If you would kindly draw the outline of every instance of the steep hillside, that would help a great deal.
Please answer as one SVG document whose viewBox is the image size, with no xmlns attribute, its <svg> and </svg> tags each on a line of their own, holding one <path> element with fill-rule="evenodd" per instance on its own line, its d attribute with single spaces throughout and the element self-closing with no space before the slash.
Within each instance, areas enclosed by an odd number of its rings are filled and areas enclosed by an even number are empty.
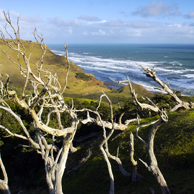
<svg viewBox="0 0 194 194">
<path fill-rule="evenodd" d="M 105 86 L 103 82 L 96 79 L 93 75 L 89 75 L 84 72 L 84 70 L 79 67 L 74 63 L 70 62 L 70 71 L 68 79 L 68 83 L 66 93 L 73 94 L 84 94 L 86 95 L 92 93 L 98 93 L 103 90 L 106 92 L 111 90 L 106 86 Z M 57 73 L 60 83 L 63 85 L 65 81 L 65 77 L 67 69 L 67 61 L 65 57 L 56 55 L 47 48 L 46 54 L 44 60 L 44 69 L 50 70 Z M 19 66 L 11 62 L 11 60 L 8 60 L 6 54 L 0 51 L 0 74 L 9 74 L 11 83 L 14 86 L 22 86 L 24 79 L 21 75 L 19 70 Z M 26 51 L 27 56 L 31 55 L 30 58 L 30 63 L 32 70 L 36 70 L 36 63 L 40 60 L 42 53 L 39 43 L 28 41 L 23 41 Z M 9 56 L 13 61 L 18 62 L 17 59 L 18 53 L 8 48 L 5 44 L 0 41 L 0 46 Z M 20 56 L 20 60 L 22 64 L 22 60 Z M 85 77 L 89 77 L 89 79 L 85 79 Z M 81 74 L 83 76 L 77 76 Z"/>
<path fill-rule="evenodd" d="M 70 72 L 69 72 L 67 88 L 66 87 L 65 95 L 77 98 L 83 97 L 85 98 L 98 99 L 102 92 L 102 91 L 106 92 L 114 103 L 121 101 L 123 97 L 131 98 L 129 88 L 128 86 L 124 86 L 118 90 L 108 88 L 103 82 L 97 79 L 93 75 L 85 73 L 83 69 L 82 69 L 74 63 L 70 62 Z M 67 62 L 66 57 L 57 55 L 54 53 L 47 47 L 46 56 L 45 54 L 43 68 L 52 71 L 56 73 L 61 84 L 63 87 L 67 70 Z M 11 60 L 8 60 L 7 55 L 0 51 L 0 73 L 4 75 L 3 78 L 6 79 L 5 73 L 10 76 L 10 84 L 15 87 L 19 87 L 23 86 L 24 80 L 23 76 L 21 76 L 18 65 L 14 64 Z M 36 69 L 36 65 L 38 61 L 40 63 L 42 52 L 39 44 L 36 42 L 26 41 L 22 41 L 26 49 L 27 55 L 28 57 L 30 54 L 30 62 L 31 68 L 35 73 Z M 13 61 L 18 62 L 17 59 L 18 53 L 8 48 L 5 44 L 0 41 L 0 46 L 9 56 Z M 133 88 L 137 91 L 139 97 L 144 96 L 152 97 L 153 93 L 148 91 L 141 86 L 137 84 L 133 84 Z M 21 64 L 23 64 L 21 56 L 19 57 Z M 27 87 L 30 89 L 30 86 Z"/>
</svg>

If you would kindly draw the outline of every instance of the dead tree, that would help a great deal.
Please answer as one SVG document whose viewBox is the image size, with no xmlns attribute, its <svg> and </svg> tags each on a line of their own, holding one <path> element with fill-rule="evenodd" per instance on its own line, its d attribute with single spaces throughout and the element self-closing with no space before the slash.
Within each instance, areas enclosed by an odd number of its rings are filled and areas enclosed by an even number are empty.
<svg viewBox="0 0 194 194">
<path fill-rule="evenodd" d="M 87 118 L 82 120 L 81 122 L 82 124 L 93 123 L 101 127 L 103 127 L 103 126 L 108 129 L 112 129 L 112 128 L 114 124 L 114 128 L 115 130 L 124 131 L 127 129 L 129 124 L 133 122 L 137 122 L 137 121 L 136 117 L 135 119 L 129 119 L 124 122 L 124 125 L 121 121 L 123 114 L 121 115 L 119 119 L 119 123 L 113 122 L 113 125 L 111 122 L 102 120 L 103 121 L 99 121 L 99 118 L 98 117 L 94 118 L 91 117 L 89 113 L 89 110 L 87 113 Z"/>
<path fill-rule="evenodd" d="M 140 159 L 139 159 L 148 169 L 153 174 L 160 186 L 162 191 L 162 194 L 170 194 L 170 192 L 166 182 L 158 166 L 157 160 L 154 151 L 154 141 L 155 135 L 160 126 L 164 123 L 168 122 L 168 117 L 164 110 L 160 110 L 148 97 L 147 100 L 152 104 L 143 104 L 138 101 L 137 96 L 135 92 L 135 90 L 133 90 L 132 86 L 128 77 L 127 77 L 132 97 L 135 104 L 138 108 L 138 109 L 142 111 L 145 110 L 151 110 L 157 113 L 160 117 L 161 118 L 157 120 L 146 125 L 140 126 L 139 121 L 139 116 L 137 116 L 138 122 L 138 126 L 136 130 L 136 135 L 139 140 L 145 145 L 148 151 L 150 161 L 150 165 L 146 165 L 148 164 Z M 142 127 L 149 126 L 149 125 L 153 125 L 153 126 L 150 131 L 148 137 L 148 142 L 146 143 L 138 134 L 139 129 Z"/>
<path fill-rule="evenodd" d="M 144 68 L 143 66 L 139 65 L 144 71 L 146 76 L 151 78 L 163 88 L 157 88 L 157 89 L 165 92 L 171 96 L 176 103 L 178 105 L 176 105 L 169 111 L 172 112 L 173 112 L 179 109 L 180 108 L 189 109 L 193 107 L 193 103 L 191 101 L 190 103 L 182 101 L 171 89 L 167 84 L 168 83 L 163 83 L 157 76 L 155 71 L 151 68 Z"/>
<path fill-rule="evenodd" d="M 19 18 L 17 24 L 17 31 L 12 24 L 10 16 L 4 12 L 4 16 L 7 23 L 13 31 L 15 37 L 13 38 L 7 29 L 7 26 L 4 27 L 6 33 L 12 40 L 6 40 L 4 33 L 0 30 L 1 36 L 1 41 L 9 48 L 17 52 L 19 57 L 17 62 L 11 58 L 8 53 L 1 48 L 1 51 L 16 65 L 17 65 L 21 74 L 25 79 L 20 98 L 15 90 L 9 90 L 9 77 L 7 74 L 7 80 L 4 87 L 3 83 L 0 79 L 0 90 L 1 94 L 0 101 L 0 108 L 12 115 L 20 125 L 23 130 L 24 135 L 17 134 L 13 133 L 4 126 L 0 126 L 0 128 L 6 131 L 10 135 L 27 141 L 31 145 L 22 145 L 31 148 L 41 155 L 45 165 L 46 180 L 47 182 L 50 194 L 62 194 L 62 179 L 66 166 L 69 151 L 75 152 L 77 150 L 73 146 L 72 142 L 76 132 L 79 121 L 76 114 L 81 111 L 88 111 L 87 118 L 81 122 L 85 124 L 91 122 L 95 123 L 103 128 L 103 142 L 99 145 L 107 164 L 110 177 L 110 193 L 114 194 L 114 176 L 109 158 L 111 158 L 117 162 L 122 172 L 128 176 L 132 174 L 125 171 L 119 158 L 110 154 L 108 147 L 108 141 L 114 132 L 114 130 L 125 130 L 131 121 L 127 120 L 125 124 L 121 124 L 121 116 L 118 123 L 113 122 L 113 117 L 112 106 L 108 97 L 104 93 L 100 98 L 99 107 L 94 111 L 88 109 L 76 110 L 72 104 L 71 108 L 63 101 L 63 94 L 67 85 L 67 80 L 70 66 L 69 66 L 67 46 L 65 44 L 66 56 L 68 67 L 64 85 L 62 88 L 58 80 L 57 75 L 43 68 L 45 53 L 46 55 L 46 46 L 43 37 L 38 35 L 36 28 L 34 32 L 34 36 L 37 42 L 39 42 L 42 52 L 40 59 L 36 64 L 36 73 L 31 69 L 30 60 L 30 55 L 27 56 L 26 49 L 24 44 L 20 37 Z M 160 111 L 158 107 L 153 104 L 151 105 L 144 104 L 139 102 L 135 93 L 131 88 L 131 93 L 135 103 L 141 110 L 146 109 L 152 110 L 160 114 L 161 118 L 153 127 L 150 133 L 151 134 L 147 145 L 150 156 L 150 165 L 148 169 L 152 171 L 163 188 L 165 187 L 164 181 L 161 173 L 157 165 L 157 162 L 153 150 L 154 137 L 159 126 L 167 120 L 164 113 Z M 14 113 L 4 99 L 6 95 L 14 99 L 20 106 L 28 111 L 32 118 L 37 137 L 38 143 L 31 137 L 27 129 L 18 115 Z M 111 121 L 107 122 L 103 121 L 98 111 L 102 97 L 106 97 L 110 106 Z M 71 117 L 71 126 L 62 126 L 61 114 L 65 112 Z M 52 114 L 56 115 L 58 127 L 54 127 L 50 126 L 50 120 Z M 56 145 L 56 140 L 59 136 L 62 140 L 62 145 L 59 149 Z M 26 89 L 30 83 L 33 89 L 33 94 L 27 94 Z M 48 110 L 46 122 L 42 118 L 43 112 L 47 109 Z M 52 144 L 49 144 L 46 139 L 46 135 L 52 137 Z M 90 117 L 89 112 L 94 114 L 98 117 L 95 119 Z M 8 184 L 8 179 L 4 176 L 6 184 Z M 106 129 L 110 129 L 108 136 Z M 19 60 L 22 58 L 23 63 Z"/>
<path fill-rule="evenodd" d="M 143 179 L 143 176 L 138 173 L 137 170 L 137 164 L 138 164 L 136 160 L 134 158 L 134 136 L 132 132 L 130 135 L 130 144 L 129 144 L 131 148 L 130 153 L 130 158 L 132 165 L 132 182 L 135 182 Z"/>
<path fill-rule="evenodd" d="M 128 82 L 128 83 L 130 90 L 131 95 L 134 103 L 138 108 L 140 112 L 144 110 L 154 111 L 160 115 L 160 119 L 156 121 L 144 126 L 146 126 L 154 124 L 150 131 L 148 138 L 148 143 L 147 143 L 138 135 L 138 131 L 140 127 L 144 127 L 138 124 L 138 128 L 136 130 L 136 135 L 141 142 L 146 146 L 149 154 L 150 161 L 150 165 L 149 165 L 140 159 L 140 160 L 148 169 L 153 174 L 160 186 L 163 194 L 169 194 L 170 192 L 166 182 L 158 166 L 156 156 L 155 158 L 154 149 L 154 138 L 157 131 L 162 124 L 168 121 L 168 117 L 164 110 L 160 110 L 148 97 L 147 99 L 151 104 L 140 103 L 137 98 L 137 95 L 133 89 L 130 81 L 128 77 L 127 76 L 127 80 L 121 81 L 118 83 L 123 83 Z M 157 88 L 157 89 L 165 92 L 171 96 L 177 104 L 169 111 L 172 112 L 177 110 L 180 108 L 189 109 L 193 107 L 193 103 L 191 102 L 185 102 L 180 99 L 170 88 L 167 84 L 168 83 L 164 83 L 156 76 L 156 72 L 151 68 L 144 68 L 143 66 L 139 65 L 145 72 L 146 76 L 151 78 L 163 88 Z M 154 191 L 151 192 L 154 193 Z M 139 124 L 139 119 L 138 122 Z"/>
<path fill-rule="evenodd" d="M 2 181 L 0 178 L 0 189 L 3 193 L 4 194 L 11 194 L 10 190 L 9 189 L 8 182 L 8 178 L 6 170 L 2 160 L 1 155 L 0 156 L 0 167 L 2 171 L 4 179 Z"/>
<path fill-rule="evenodd" d="M 8 74 L 6 79 L 5 88 L 2 79 L 0 80 L 1 92 L 0 108 L 12 115 L 20 125 L 23 130 L 24 135 L 17 134 L 13 133 L 4 126 L 0 126 L 0 128 L 6 131 L 10 135 L 27 141 L 31 145 L 22 145 L 24 146 L 36 150 L 37 153 L 41 155 L 45 165 L 46 180 L 47 182 L 50 194 L 62 194 L 62 186 L 61 182 L 66 166 L 69 151 L 74 152 L 76 151 L 72 144 L 77 128 L 79 121 L 76 114 L 81 111 L 88 111 L 87 118 L 88 119 L 82 120 L 83 125 L 89 122 L 93 122 L 102 127 L 104 132 L 104 139 L 100 146 L 102 152 L 107 163 L 111 180 L 110 193 L 114 193 L 114 178 L 109 160 L 109 157 L 117 161 L 121 170 L 124 174 L 128 174 L 123 169 L 120 159 L 111 155 L 108 150 L 108 141 L 115 130 L 125 130 L 130 122 L 136 121 L 136 119 L 128 120 L 123 124 L 121 123 L 122 115 L 121 116 L 118 123 L 113 122 L 113 117 L 112 108 L 110 104 L 111 116 L 111 122 L 106 122 L 102 120 L 98 110 L 101 103 L 101 99 L 95 112 L 89 109 L 77 110 L 74 108 L 73 103 L 71 108 L 63 101 L 63 94 L 67 86 L 67 80 L 70 67 L 68 57 L 67 45 L 65 43 L 66 57 L 68 66 L 64 86 L 62 87 L 58 80 L 57 75 L 52 73 L 53 72 L 43 68 L 45 53 L 46 55 L 46 46 L 43 37 L 38 35 L 36 27 L 33 34 L 35 39 L 39 44 L 42 50 L 42 54 L 39 61 L 36 64 L 36 73 L 31 68 L 30 58 L 31 54 L 27 55 L 25 46 L 20 37 L 19 18 L 17 22 L 17 30 L 13 27 L 9 14 L 3 13 L 7 23 L 12 30 L 15 37 L 13 38 L 7 29 L 7 25 L 5 25 L 5 31 L 11 40 L 5 39 L 5 35 L 1 30 L 1 41 L 10 49 L 18 53 L 18 60 L 15 60 L 10 57 L 8 52 L 6 52 L 1 48 L 1 50 L 7 57 L 11 61 L 17 66 L 21 74 L 25 79 L 20 98 L 15 90 L 9 90 L 9 78 Z M 14 99 L 16 103 L 29 112 L 33 120 L 34 128 L 35 129 L 38 143 L 31 137 L 27 129 L 18 115 L 15 114 L 4 99 L 6 95 Z M 71 126 L 67 127 L 62 126 L 61 116 L 64 112 L 70 115 L 71 119 Z M 56 115 L 58 126 L 57 128 L 50 126 L 51 115 Z M 55 144 L 58 137 L 63 140 L 61 148 L 58 148 Z M 26 88 L 31 84 L 33 89 L 33 93 L 29 95 Z M 46 109 L 48 112 L 46 121 L 41 118 Z M 89 116 L 89 112 L 94 113 L 98 119 L 94 119 Z M 52 144 L 48 144 L 46 137 L 49 136 L 52 138 Z M 107 137 L 106 133 L 106 128 L 112 129 Z M 111 103 L 107 96 L 103 94 L 100 99 L 105 96 L 111 105 Z"/>
<path fill-rule="evenodd" d="M 103 131 L 103 139 L 99 146 L 102 153 L 104 157 L 105 161 L 107 165 L 108 170 L 110 178 L 110 187 L 109 194 L 114 194 L 114 177 L 112 169 L 112 166 L 109 160 L 109 158 L 106 150 L 107 146 L 108 143 L 107 143 L 110 138 L 114 132 L 114 125 L 113 118 L 112 105 L 109 99 L 105 93 L 103 93 L 100 97 L 99 103 L 95 111 L 90 109 L 84 108 L 80 110 L 74 110 L 78 113 L 79 112 L 87 112 L 87 119 L 84 119 L 80 122 L 84 124 L 91 123 L 91 122 L 96 124 L 102 127 Z M 112 126 L 111 130 L 108 135 L 107 137 L 107 135 L 106 126 L 107 128 L 106 122 L 102 120 L 100 113 L 99 114 L 98 110 L 101 104 L 102 98 L 105 96 L 109 102 L 110 108 L 111 121 L 111 125 L 107 125 L 110 126 Z M 92 114 L 96 115 L 96 119 L 91 118 L 89 114 L 90 113 L 94 113 Z"/>
<path fill-rule="evenodd" d="M 4 34 L 1 30 L 1 41 L 9 48 L 17 52 L 18 54 L 18 61 L 11 58 L 8 53 L 1 48 L 1 50 L 7 57 L 10 60 L 16 65 L 17 65 L 21 74 L 25 79 L 20 98 L 15 90 L 9 90 L 9 77 L 7 74 L 7 80 L 5 84 L 5 89 L 1 79 L 0 83 L 1 91 L 0 108 L 12 115 L 17 121 L 23 129 L 24 135 L 15 134 L 5 127 L 0 125 L 0 128 L 6 131 L 9 135 L 26 140 L 30 145 L 22 145 L 31 148 L 37 151 L 37 153 L 41 155 L 45 163 L 46 180 L 48 185 L 50 194 L 62 194 L 62 178 L 66 167 L 66 163 L 70 148 L 74 151 L 76 150 L 72 145 L 79 121 L 73 107 L 69 108 L 65 103 L 63 99 L 63 93 L 66 87 L 69 68 L 68 68 L 64 85 L 62 88 L 55 73 L 54 76 L 51 71 L 43 69 L 43 65 L 46 48 L 43 37 L 38 35 L 35 28 L 34 35 L 35 39 L 39 43 L 42 50 L 42 54 L 40 59 L 36 65 L 37 72 L 32 71 L 30 63 L 30 58 L 31 54 L 27 56 L 25 45 L 20 38 L 19 18 L 17 24 L 17 30 L 13 27 L 9 14 L 4 13 L 3 11 L 6 22 L 13 31 L 15 37 L 13 38 L 7 29 L 7 25 L 5 25 L 5 31 L 11 40 L 6 39 Z M 15 114 L 4 99 L 5 95 L 6 95 L 14 99 L 20 106 L 28 111 L 32 118 L 37 137 L 38 143 L 33 139 L 31 137 L 27 129 L 18 115 Z M 64 127 L 61 121 L 61 116 L 64 112 L 70 115 L 71 119 L 71 125 Z M 57 128 L 50 126 L 50 118 L 51 114 L 55 114 L 58 124 Z M 55 144 L 55 142 L 57 137 L 62 138 L 62 145 L 59 149 Z M 26 88 L 30 83 L 34 91 L 30 95 L 26 93 Z M 42 120 L 42 115 L 47 108 L 47 121 Z M 48 136 L 52 137 L 52 144 L 48 144 L 46 140 L 47 135 Z M 68 56 L 66 56 L 68 65 L 69 66 Z M 66 52 L 67 54 L 67 46 L 65 46 Z"/>
<path fill-rule="evenodd" d="M 170 191 L 164 178 L 158 166 L 158 164 L 154 151 L 154 141 L 155 135 L 160 126 L 164 123 L 168 122 L 168 118 L 167 114 L 163 111 L 161 111 L 160 114 L 160 119 L 154 122 L 154 124 L 150 130 L 148 137 L 148 141 L 147 143 L 139 136 L 138 132 L 140 128 L 151 125 L 152 123 L 145 125 L 140 126 L 139 122 L 136 131 L 136 135 L 139 140 L 145 145 L 148 151 L 150 163 L 149 165 L 145 162 L 143 160 L 139 159 L 147 168 L 154 176 L 159 184 L 162 192 L 162 194 L 170 194 Z"/>
<path fill-rule="evenodd" d="M 128 124 L 131 122 L 137 121 L 137 119 L 133 119 L 125 121 L 126 124 L 125 125 L 120 123 L 120 124 L 114 122 L 113 117 L 113 113 L 112 104 L 110 100 L 106 94 L 104 92 L 100 97 L 99 103 L 96 109 L 97 110 L 92 110 L 84 108 L 85 109 L 80 110 L 76 110 L 77 113 L 80 112 L 86 111 L 87 113 L 87 119 L 84 119 L 80 122 L 84 124 L 91 123 L 93 123 L 97 125 L 102 127 L 103 131 L 103 139 L 99 146 L 102 153 L 106 162 L 109 174 L 110 180 L 110 188 L 109 192 L 110 194 L 114 194 L 115 193 L 114 188 L 114 176 L 111 163 L 109 159 L 110 158 L 114 160 L 118 163 L 119 168 L 121 172 L 124 176 L 131 177 L 131 173 L 127 172 L 124 168 L 122 164 L 122 162 L 118 156 L 119 152 L 118 153 L 119 149 L 117 150 L 117 154 L 118 155 L 114 156 L 109 152 L 109 148 L 108 143 L 109 140 L 113 134 L 115 130 L 119 130 L 122 131 L 126 129 Z M 110 110 L 110 122 L 106 121 L 103 120 L 98 110 L 101 104 L 102 100 L 102 99 L 104 96 L 107 100 L 109 104 Z M 92 114 L 96 115 L 96 119 L 92 118 L 89 113 L 94 113 Z M 121 120 L 122 114 L 120 118 L 119 120 Z"/>
<path fill-rule="evenodd" d="M 109 160 L 109 158 L 113 159 L 114 160 L 118 163 L 120 171 L 121 171 L 124 176 L 126 176 L 131 177 L 131 173 L 129 173 L 124 169 L 121 161 L 119 157 L 118 156 L 118 150 L 117 152 L 117 156 L 112 156 L 114 155 L 110 154 L 109 149 L 108 142 L 110 138 L 114 132 L 115 128 L 115 124 L 113 120 L 113 113 L 112 104 L 110 100 L 107 95 L 106 96 L 105 94 L 101 96 L 100 101 L 101 102 L 102 97 L 104 96 L 108 100 L 110 108 L 110 116 L 111 124 L 112 128 L 108 135 L 107 136 L 107 132 L 105 128 L 106 126 L 104 125 L 102 120 L 100 118 L 100 121 L 103 127 L 103 138 L 104 138 L 101 144 L 100 143 L 100 148 L 104 156 L 105 160 L 107 164 L 108 170 L 110 177 L 110 194 L 114 194 L 114 176 L 112 170 L 111 164 Z M 100 103 L 98 104 L 100 105 Z"/>
<path fill-rule="evenodd" d="M 152 105 L 144 103 L 139 102 L 138 98 L 136 97 L 138 96 L 135 92 L 135 91 L 132 87 L 132 85 L 127 75 L 127 80 L 121 81 L 118 82 L 121 83 L 125 83 L 127 82 L 129 86 L 131 97 L 132 95 L 133 102 L 137 107 L 140 112 L 144 110 L 148 110 L 158 113 L 159 109 L 157 106 L 153 105 L 153 102 Z M 146 99 L 151 102 L 149 98 Z"/>
<path fill-rule="evenodd" d="M 162 87 L 160 88 L 156 88 L 156 89 L 164 92 L 170 95 L 172 98 L 176 103 L 176 104 L 170 111 L 170 112 L 174 112 L 178 110 L 180 108 L 189 109 L 193 107 L 193 103 L 191 102 L 185 102 L 180 99 L 176 94 L 176 93 L 172 91 L 172 90 L 168 85 L 167 83 L 163 83 L 157 76 L 155 70 L 154 72 L 153 68 L 144 68 L 143 66 L 139 65 L 144 71 L 146 76 L 151 78 L 152 79 L 158 84 Z M 129 82 L 129 78 L 127 76 L 127 80 L 117 82 L 120 83 L 129 83 L 129 86 L 131 91 L 131 94 L 133 98 L 134 103 L 139 107 L 141 107 L 143 110 L 144 108 L 144 104 L 139 102 L 136 95 L 133 94 L 133 89 L 132 91 L 131 89 L 132 87 L 130 82 Z M 154 112 L 158 112 L 155 110 L 159 108 L 155 107 L 154 110 L 151 107 L 148 107 L 149 110 L 153 110 Z M 149 106 L 150 105 L 145 105 L 145 106 Z"/>
</svg>

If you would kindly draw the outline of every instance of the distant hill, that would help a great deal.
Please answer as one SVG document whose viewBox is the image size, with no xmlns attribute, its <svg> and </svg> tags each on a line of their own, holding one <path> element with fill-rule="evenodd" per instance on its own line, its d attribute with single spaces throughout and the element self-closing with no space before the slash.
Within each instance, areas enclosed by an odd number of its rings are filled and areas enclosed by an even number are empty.
<svg viewBox="0 0 194 194">
<path fill-rule="evenodd" d="M 132 83 L 132 86 L 136 93 L 136 95 L 137 93 L 139 97 L 143 96 L 144 97 L 153 97 L 154 95 L 153 93 L 147 90 L 142 86 L 138 84 Z M 130 91 L 129 87 L 130 86 L 126 85 L 124 86 L 119 89 L 118 90 L 119 93 L 128 93 L 129 95 Z"/>
<path fill-rule="evenodd" d="M 70 61 L 70 70 L 68 78 L 68 82 L 67 87 L 65 91 L 65 95 L 73 97 L 84 97 L 88 98 L 97 99 L 102 92 L 103 91 L 107 93 L 116 103 L 121 96 L 130 97 L 130 92 L 128 86 L 124 86 L 118 90 L 112 89 L 108 87 L 100 80 L 96 79 L 94 75 L 85 73 L 83 69 Z M 60 83 L 63 87 L 67 70 L 67 61 L 66 57 L 57 55 L 54 53 L 47 47 L 46 56 L 45 54 L 43 68 L 52 71 L 57 74 Z M 22 87 L 24 82 L 24 78 L 20 75 L 19 66 L 11 62 L 3 52 L 0 52 L 0 73 L 4 75 L 4 79 L 6 78 L 5 74 L 8 74 L 10 77 L 10 85 L 17 87 Z M 36 63 L 40 60 L 42 53 L 39 43 L 30 41 L 26 41 L 22 40 L 25 47 L 27 56 L 31 55 L 30 60 L 31 69 L 36 73 Z M 154 94 L 148 91 L 140 85 L 132 84 L 135 90 L 139 97 L 146 96 L 150 97 Z M 18 52 L 14 51 L 7 47 L 4 43 L 0 41 L 0 47 L 9 55 L 11 59 L 17 62 Z M 20 60 L 22 64 L 22 59 L 20 55 Z"/>
<path fill-rule="evenodd" d="M 110 90 L 103 82 L 97 79 L 92 75 L 86 74 L 83 69 L 82 69 L 75 64 L 70 61 L 70 69 L 67 86 L 66 93 L 73 94 L 83 94 L 98 93 L 102 91 L 102 90 L 106 92 Z M 44 66 L 43 64 L 44 69 L 50 70 L 57 73 L 58 79 L 63 87 L 67 70 L 67 61 L 66 57 L 57 55 L 54 53 L 47 47 L 46 54 L 44 60 Z M 9 73 L 10 79 L 10 83 L 14 86 L 23 86 L 24 79 L 21 75 L 19 70 L 19 66 L 11 62 L 4 53 L 0 52 L 0 73 L 4 75 Z M 27 41 L 22 41 L 26 49 L 27 56 L 31 54 L 30 61 L 31 69 L 36 71 L 36 64 L 40 59 L 42 52 L 39 44 L 35 42 Z M 18 53 L 8 48 L 5 44 L 0 41 L 0 47 L 6 52 L 7 52 L 11 59 L 17 62 L 17 57 Z M 86 79 L 87 76 L 90 79 Z M 20 58 L 21 62 L 23 60 Z"/>
</svg>

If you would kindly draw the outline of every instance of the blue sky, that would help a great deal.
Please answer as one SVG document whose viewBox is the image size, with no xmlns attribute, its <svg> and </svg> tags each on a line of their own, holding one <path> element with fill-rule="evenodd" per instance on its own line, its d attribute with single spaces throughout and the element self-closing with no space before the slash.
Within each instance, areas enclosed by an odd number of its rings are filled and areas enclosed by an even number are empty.
<svg viewBox="0 0 194 194">
<path fill-rule="evenodd" d="M 37 28 L 39 33 L 43 35 L 47 44 L 52 43 L 64 43 L 65 41 L 69 44 L 74 43 L 189 43 L 194 44 L 194 0 L 109 0 L 54 0 L 35 0 L 31 1 L 23 0 L 1 0 L 0 7 L 0 30 L 4 30 L 3 26 L 6 23 L 2 12 L 3 10 L 9 13 L 12 19 L 13 25 L 16 25 L 17 17 L 20 16 L 20 30 L 22 39 L 33 40 L 33 32 L 35 25 Z"/>
</svg>

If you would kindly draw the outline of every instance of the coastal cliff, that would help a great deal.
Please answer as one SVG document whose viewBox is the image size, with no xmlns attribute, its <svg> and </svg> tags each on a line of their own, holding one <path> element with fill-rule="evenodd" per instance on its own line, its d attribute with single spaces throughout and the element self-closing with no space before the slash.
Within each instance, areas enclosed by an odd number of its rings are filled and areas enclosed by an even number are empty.
<svg viewBox="0 0 194 194">
<path fill-rule="evenodd" d="M 83 69 L 78 66 L 74 63 L 70 61 L 70 71 L 69 73 L 67 87 L 65 92 L 68 96 L 72 95 L 76 95 L 83 96 L 87 97 L 88 95 L 101 93 L 103 91 L 107 93 L 115 94 L 116 96 L 121 94 L 130 96 L 129 94 L 129 90 L 123 89 L 127 87 L 125 87 L 118 90 L 112 89 L 106 86 L 104 82 L 96 79 L 94 75 L 85 73 Z M 67 60 L 65 56 L 59 56 L 54 53 L 47 47 L 46 54 L 44 58 L 44 64 L 43 62 L 44 69 L 55 72 L 58 77 L 59 82 L 63 85 L 65 81 L 65 78 L 67 70 Z M 0 51 L 0 73 L 3 75 L 8 74 L 10 77 L 10 85 L 16 87 L 21 87 L 24 82 L 24 78 L 21 76 L 19 64 L 17 65 L 7 58 L 6 54 Z M 42 51 L 39 44 L 35 42 L 22 40 L 27 52 L 27 55 L 30 56 L 30 61 L 31 69 L 33 70 L 37 68 L 36 63 L 41 60 Z M 4 43 L 0 42 L 0 46 L 9 56 L 13 61 L 18 62 L 17 56 L 17 52 L 12 50 L 7 47 Z M 139 85 L 136 85 L 136 89 L 138 89 L 140 95 L 147 94 L 150 96 L 152 93 L 147 91 L 146 89 Z M 28 89 L 32 88 L 28 84 Z M 6 79 L 6 76 L 3 76 L 3 79 Z"/>
<path fill-rule="evenodd" d="M 111 90 L 101 81 L 97 79 L 92 75 L 85 73 L 83 69 L 82 69 L 74 63 L 70 62 L 70 72 L 69 72 L 67 88 L 66 93 L 73 94 L 77 94 L 84 93 L 82 94 L 98 93 L 103 91 L 107 92 Z M 59 56 L 54 53 L 47 47 L 46 54 L 44 58 L 44 69 L 55 72 L 58 77 L 59 81 L 63 86 L 67 70 L 67 60 L 65 56 Z M 3 75 L 8 74 L 10 77 L 10 84 L 17 87 L 21 86 L 24 80 L 20 73 L 19 65 L 13 64 L 13 62 L 7 58 L 6 54 L 0 51 L 0 73 Z M 42 53 L 39 43 L 28 41 L 23 41 L 25 48 L 26 46 L 27 56 L 30 56 L 30 64 L 32 70 L 37 68 L 36 63 L 40 60 Z M 13 61 L 18 62 L 17 56 L 17 52 L 14 51 L 8 48 L 5 44 L 0 42 L 0 46 L 9 56 Z M 90 77 L 90 79 L 84 79 L 78 76 L 76 76 L 80 74 L 85 75 L 85 77 Z M 6 78 L 4 75 L 4 79 Z M 30 86 L 27 87 L 30 88 Z"/>
</svg>

